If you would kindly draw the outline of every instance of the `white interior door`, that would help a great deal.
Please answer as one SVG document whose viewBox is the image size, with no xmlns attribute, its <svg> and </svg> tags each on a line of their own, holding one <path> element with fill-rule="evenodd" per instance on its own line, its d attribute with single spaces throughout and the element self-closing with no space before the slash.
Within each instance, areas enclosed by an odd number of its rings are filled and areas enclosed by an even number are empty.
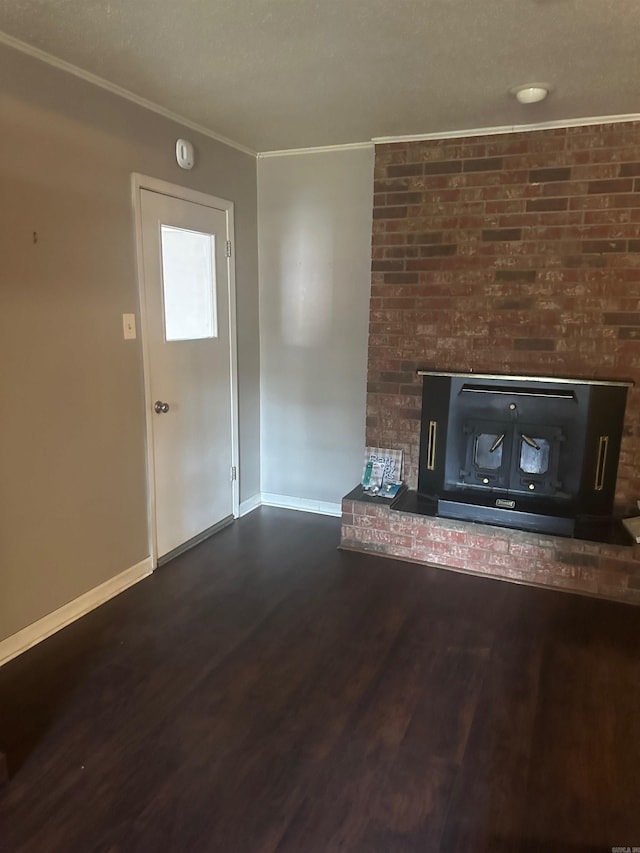
<svg viewBox="0 0 640 853">
<path fill-rule="evenodd" d="M 233 454 L 233 411 L 229 269 L 227 258 L 228 211 L 141 188 L 140 200 L 147 373 L 151 427 L 156 553 L 160 559 L 232 517 L 234 501 L 232 476 Z"/>
</svg>

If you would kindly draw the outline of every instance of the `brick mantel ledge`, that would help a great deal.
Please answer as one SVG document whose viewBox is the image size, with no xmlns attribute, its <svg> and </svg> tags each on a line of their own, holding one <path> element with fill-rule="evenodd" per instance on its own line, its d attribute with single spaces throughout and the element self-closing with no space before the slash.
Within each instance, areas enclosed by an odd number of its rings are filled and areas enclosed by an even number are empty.
<svg viewBox="0 0 640 853">
<path fill-rule="evenodd" d="M 391 509 L 389 505 L 354 499 L 349 496 L 342 501 L 341 548 L 368 552 L 407 561 L 532 585 L 561 589 L 640 605 L 640 547 L 590 542 L 455 520 L 425 516 Z"/>
</svg>

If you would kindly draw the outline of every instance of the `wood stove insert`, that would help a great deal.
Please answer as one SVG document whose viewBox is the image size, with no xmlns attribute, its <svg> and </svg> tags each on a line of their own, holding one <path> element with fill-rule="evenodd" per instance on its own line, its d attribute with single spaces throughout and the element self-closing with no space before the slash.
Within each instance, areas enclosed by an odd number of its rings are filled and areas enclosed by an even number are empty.
<svg viewBox="0 0 640 853">
<path fill-rule="evenodd" d="M 442 516 L 568 536 L 574 535 L 577 519 L 610 516 L 612 512 L 627 391 L 631 382 L 420 371 L 423 381 L 418 496 L 437 501 L 437 513 Z"/>
</svg>

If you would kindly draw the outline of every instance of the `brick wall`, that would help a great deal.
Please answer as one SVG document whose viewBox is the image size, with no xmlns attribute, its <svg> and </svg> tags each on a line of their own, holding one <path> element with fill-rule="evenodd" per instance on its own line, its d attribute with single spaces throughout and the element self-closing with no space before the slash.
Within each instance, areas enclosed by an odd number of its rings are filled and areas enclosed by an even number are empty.
<svg viewBox="0 0 640 853">
<path fill-rule="evenodd" d="M 415 375 L 416 368 L 635 380 L 640 385 L 640 123 L 627 123 L 471 138 L 381 145 L 376 148 L 367 414 L 367 444 L 405 449 L 409 486 L 417 482 L 421 382 Z M 626 512 L 640 496 L 640 387 L 629 394 L 616 497 L 617 506 Z"/>
</svg>

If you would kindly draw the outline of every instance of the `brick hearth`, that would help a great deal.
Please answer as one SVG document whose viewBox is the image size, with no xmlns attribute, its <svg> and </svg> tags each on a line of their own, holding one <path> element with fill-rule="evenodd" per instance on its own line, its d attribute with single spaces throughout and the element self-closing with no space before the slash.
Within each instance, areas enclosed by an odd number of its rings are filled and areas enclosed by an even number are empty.
<svg viewBox="0 0 640 853">
<path fill-rule="evenodd" d="M 434 518 L 393 510 L 387 505 L 345 498 L 342 504 L 342 528 L 341 547 L 349 549 L 360 550 L 410 561 L 537 585 L 547 586 L 640 604 L 640 546 L 610 545 L 538 534 L 440 518 Z"/>
<path fill-rule="evenodd" d="M 640 489 L 640 123 L 622 123 L 491 136 L 382 145 L 376 146 L 367 410 L 367 445 L 404 449 L 407 485 L 417 487 L 421 382 L 416 369 L 632 380 L 637 384 L 629 393 L 616 492 L 616 510 L 621 514 L 634 512 Z M 457 523 L 410 518 L 385 522 L 384 506 L 376 524 L 345 524 L 345 539 L 370 549 L 382 543 L 385 553 L 451 566 L 537 582 L 636 600 L 627 581 L 637 582 L 633 558 L 611 546 L 575 543 Z M 526 559 L 509 549 L 513 543 L 531 549 Z M 524 563 L 541 565 L 536 577 L 525 568 Z M 583 562 L 567 562 L 569 551 Z"/>
</svg>

